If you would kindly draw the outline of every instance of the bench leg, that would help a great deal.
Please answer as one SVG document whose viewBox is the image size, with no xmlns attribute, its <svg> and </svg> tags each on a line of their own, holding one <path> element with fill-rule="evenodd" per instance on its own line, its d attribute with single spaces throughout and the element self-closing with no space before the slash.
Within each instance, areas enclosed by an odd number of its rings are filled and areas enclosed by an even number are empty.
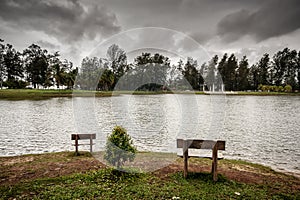
<svg viewBox="0 0 300 200">
<path fill-rule="evenodd" d="M 212 170 L 213 180 L 216 181 L 217 181 L 217 169 L 218 153 L 218 148 L 217 144 L 216 144 L 213 149 L 212 162 Z"/>
<path fill-rule="evenodd" d="M 93 142 L 92 144 L 93 140 L 92 142 L 92 135 L 90 138 L 90 153 L 92 152 L 92 148 Z"/>
<path fill-rule="evenodd" d="M 183 151 L 184 167 L 184 178 L 186 178 L 188 173 L 188 148 L 187 144 L 188 145 L 186 141 L 184 141 L 183 146 Z"/>
<path fill-rule="evenodd" d="M 76 135 L 75 142 L 75 152 L 77 156 L 78 154 L 78 135 Z"/>
</svg>

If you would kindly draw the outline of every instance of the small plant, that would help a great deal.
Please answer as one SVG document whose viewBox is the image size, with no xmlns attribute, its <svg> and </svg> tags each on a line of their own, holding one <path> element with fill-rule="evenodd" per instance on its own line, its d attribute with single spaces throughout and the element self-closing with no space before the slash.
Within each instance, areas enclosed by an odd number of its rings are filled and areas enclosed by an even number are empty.
<svg viewBox="0 0 300 200">
<path fill-rule="evenodd" d="M 290 85 L 286 85 L 284 88 L 284 92 L 287 92 L 288 93 L 292 92 L 292 86 Z"/>
<path fill-rule="evenodd" d="M 105 149 L 104 159 L 108 161 L 108 163 L 119 168 L 124 165 L 125 161 L 133 161 L 135 157 L 135 152 L 136 154 L 137 150 L 133 145 L 132 139 L 131 138 L 127 133 L 126 129 L 123 128 L 119 126 L 116 126 L 113 130 L 112 134 L 108 136 L 107 141 L 107 143 Z"/>
</svg>

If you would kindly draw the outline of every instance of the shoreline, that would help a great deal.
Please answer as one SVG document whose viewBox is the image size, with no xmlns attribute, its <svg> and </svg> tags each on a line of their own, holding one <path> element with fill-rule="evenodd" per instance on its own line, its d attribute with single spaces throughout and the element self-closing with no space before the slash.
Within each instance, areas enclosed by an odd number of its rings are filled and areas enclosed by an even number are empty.
<svg viewBox="0 0 300 200">
<path fill-rule="evenodd" d="M 69 98 L 76 97 L 109 97 L 123 95 L 150 95 L 173 94 L 181 94 L 204 95 L 215 95 L 244 96 L 300 96 L 300 92 L 289 93 L 275 92 L 243 92 L 239 91 L 235 92 L 214 92 L 192 91 L 87 91 L 65 90 L 58 90 L 36 89 L 0 89 L 0 100 L 40 100 L 52 98 L 65 97 Z"/>
<path fill-rule="evenodd" d="M 245 160 L 241 159 L 236 159 L 228 158 L 224 158 L 220 160 L 223 160 L 231 162 L 239 162 L 244 163 L 255 166 L 266 168 L 268 168 L 276 173 L 284 173 L 282 174 L 293 176 L 300 179 L 300 172 L 291 171 L 291 170 L 284 169 L 269 165 L 261 163 L 257 163 L 257 162 L 246 159 Z M 0 155 L 0 161 L 4 160 L 15 159 L 23 158 L 24 157 L 48 155 L 66 153 L 73 153 L 73 151 L 62 151 L 60 152 L 54 152 L 36 153 L 30 154 L 10 155 Z M 137 153 L 146 157 L 156 156 L 159 157 L 167 156 L 165 157 L 169 159 L 169 162 L 172 158 L 175 162 L 175 156 L 178 160 L 181 157 L 177 155 L 177 153 L 154 152 L 145 151 L 141 151 Z M 90 155 L 101 162 L 102 160 L 103 162 L 102 158 L 98 159 L 97 156 L 104 154 L 101 150 L 100 152 L 94 152 Z M 204 159 L 211 160 L 208 158 L 203 158 L 205 157 L 199 159 Z M 88 154 L 90 153 L 86 152 L 84 152 Z"/>
</svg>

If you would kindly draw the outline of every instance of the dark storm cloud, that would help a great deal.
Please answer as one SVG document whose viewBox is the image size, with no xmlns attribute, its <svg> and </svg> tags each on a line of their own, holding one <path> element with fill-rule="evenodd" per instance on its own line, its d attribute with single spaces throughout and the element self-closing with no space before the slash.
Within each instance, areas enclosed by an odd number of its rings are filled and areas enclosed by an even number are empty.
<svg viewBox="0 0 300 200">
<path fill-rule="evenodd" d="M 7 25 L 15 27 L 20 30 L 41 31 L 51 36 L 54 36 L 58 39 L 64 41 L 75 41 L 83 39 L 94 39 L 97 35 L 106 36 L 120 31 L 120 26 L 118 26 L 116 16 L 105 8 L 92 1 L 87 1 L 88 5 L 76 0 L 67 0 L 61 1 L 51 0 L 0 0 L 0 17 Z"/>
<path fill-rule="evenodd" d="M 257 41 L 261 41 L 273 37 L 284 35 L 294 31 L 300 28 L 300 0 L 268 0 L 262 4 L 262 7 L 256 11 L 250 11 L 245 9 L 241 9 L 240 11 L 229 14 L 220 21 L 218 25 L 218 34 L 222 36 L 225 40 L 230 42 L 236 40 L 237 40 L 245 35 L 250 35 L 254 36 Z"/>
</svg>

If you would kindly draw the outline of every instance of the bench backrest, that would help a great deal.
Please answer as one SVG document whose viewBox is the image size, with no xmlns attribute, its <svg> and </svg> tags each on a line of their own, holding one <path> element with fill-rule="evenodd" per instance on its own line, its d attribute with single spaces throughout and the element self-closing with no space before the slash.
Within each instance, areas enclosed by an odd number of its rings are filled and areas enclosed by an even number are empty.
<svg viewBox="0 0 300 200">
<path fill-rule="evenodd" d="M 184 141 L 185 142 L 187 142 L 187 146 L 188 148 L 197 149 L 213 149 L 216 144 L 219 150 L 225 150 L 225 141 L 219 141 L 221 140 L 216 141 L 210 140 L 194 140 L 188 139 L 190 140 L 177 139 L 177 148 L 183 148 Z"/>
<path fill-rule="evenodd" d="M 92 139 L 96 139 L 96 134 L 71 134 L 71 140 L 76 140 L 76 136 L 77 137 L 79 137 L 77 139 L 79 140 Z"/>
</svg>

